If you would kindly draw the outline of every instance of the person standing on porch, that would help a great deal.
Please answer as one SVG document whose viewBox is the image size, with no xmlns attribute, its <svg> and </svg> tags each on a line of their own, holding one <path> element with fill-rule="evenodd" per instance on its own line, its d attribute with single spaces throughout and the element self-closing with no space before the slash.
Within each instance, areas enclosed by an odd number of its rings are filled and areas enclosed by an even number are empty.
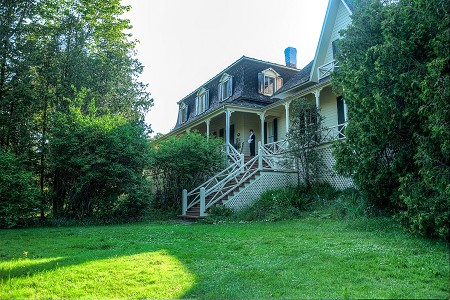
<svg viewBox="0 0 450 300">
<path fill-rule="evenodd" d="M 249 135 L 248 141 L 250 148 L 250 154 L 251 156 L 255 156 L 255 137 L 253 129 L 250 129 L 250 137 Z"/>
</svg>

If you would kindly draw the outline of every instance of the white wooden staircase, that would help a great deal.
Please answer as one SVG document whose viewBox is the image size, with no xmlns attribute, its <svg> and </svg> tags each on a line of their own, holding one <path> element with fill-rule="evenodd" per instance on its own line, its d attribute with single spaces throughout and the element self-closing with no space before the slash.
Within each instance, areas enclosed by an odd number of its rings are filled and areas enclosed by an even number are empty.
<svg viewBox="0 0 450 300">
<path fill-rule="evenodd" d="M 275 143 L 268 144 L 263 147 L 259 144 L 257 156 L 254 157 L 241 155 L 232 145 L 227 145 L 226 151 L 231 163 L 228 167 L 208 180 L 198 187 L 189 192 L 183 189 L 183 197 L 182 202 L 183 204 L 181 217 L 198 219 L 207 216 L 207 212 L 212 206 L 225 203 L 234 197 L 248 186 L 261 175 L 261 172 L 271 172 L 276 171 L 281 167 L 277 166 L 276 161 L 286 149 L 287 143 L 284 141 Z"/>
</svg>

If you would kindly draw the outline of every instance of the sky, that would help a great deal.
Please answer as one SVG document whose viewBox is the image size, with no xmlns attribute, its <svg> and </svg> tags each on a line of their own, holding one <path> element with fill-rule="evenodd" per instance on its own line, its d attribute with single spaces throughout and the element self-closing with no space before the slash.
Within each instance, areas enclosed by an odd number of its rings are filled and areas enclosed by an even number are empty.
<svg viewBox="0 0 450 300">
<path fill-rule="evenodd" d="M 311 61 L 314 57 L 327 7 L 328 0 L 168 0 L 122 0 L 123 5 L 130 5 L 131 9 L 124 17 L 131 21 L 133 37 L 139 41 L 137 48 L 137 57 L 144 66 L 144 70 L 139 79 L 149 85 L 148 89 L 154 100 L 154 105 L 146 116 L 146 122 L 151 125 L 154 133 L 167 133 L 175 126 L 178 112 L 177 102 L 200 87 L 206 82 L 244 55 L 249 57 L 284 65 L 284 49 L 290 46 L 297 48 L 297 67 L 302 68 Z"/>
</svg>

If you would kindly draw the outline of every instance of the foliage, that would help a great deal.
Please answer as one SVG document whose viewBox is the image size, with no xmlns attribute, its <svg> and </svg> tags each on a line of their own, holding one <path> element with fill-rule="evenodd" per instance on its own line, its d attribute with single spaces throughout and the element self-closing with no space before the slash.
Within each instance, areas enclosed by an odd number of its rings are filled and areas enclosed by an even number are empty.
<svg viewBox="0 0 450 300">
<path fill-rule="evenodd" d="M 172 136 L 166 140 L 154 142 L 153 145 L 152 164 L 150 168 L 151 175 L 156 194 L 154 204 L 156 208 L 171 209 L 180 209 L 182 189 L 190 190 L 196 187 L 203 182 L 207 178 L 223 168 L 226 159 L 225 155 L 221 150 L 223 140 L 218 138 L 208 138 L 196 132 L 190 132 L 178 137 Z"/>
<path fill-rule="evenodd" d="M 323 159 L 316 146 L 321 142 L 321 138 L 320 131 L 323 118 L 314 103 L 308 102 L 306 99 L 303 98 L 297 99 L 291 103 L 292 107 L 292 115 L 297 117 L 292 118 L 290 127 L 287 136 L 289 140 L 289 155 L 295 158 L 299 179 L 299 185 L 302 183 L 309 187 L 314 183 L 319 182 L 321 173 L 323 169 L 324 165 Z"/>
<path fill-rule="evenodd" d="M 336 146 L 337 169 L 345 175 L 352 175 L 363 196 L 380 210 L 399 212 L 403 221 L 414 233 L 444 237 L 448 236 L 448 216 L 449 204 L 448 200 L 450 182 L 449 109 L 449 31 L 450 19 L 447 0 L 430 1 L 378 1 L 366 0 L 357 2 L 352 18 L 352 23 L 344 33 L 345 38 L 340 41 L 339 71 L 333 74 L 334 85 L 341 91 L 348 105 L 350 121 L 346 130 L 347 139 Z"/>
<path fill-rule="evenodd" d="M 208 224 L 204 225 L 173 223 L 147 223 L 92 227 L 14 229 L 1 232 L 0 255 L 0 299 L 47 298 L 113 298 L 240 299 L 244 298 L 319 299 L 353 298 L 358 299 L 422 299 L 445 299 L 449 293 L 448 279 L 449 269 L 448 258 L 449 248 L 446 243 L 412 237 L 401 230 L 391 220 L 378 218 L 366 220 L 337 220 L 306 218 L 307 219 L 271 222 Z"/>
<path fill-rule="evenodd" d="M 0 228 L 7 228 L 22 225 L 29 219 L 36 216 L 37 211 L 40 207 L 39 196 L 39 192 L 34 182 L 33 183 L 32 173 L 24 171 L 17 157 L 13 154 L 6 152 L 0 151 Z"/>
<path fill-rule="evenodd" d="M 52 197 L 58 177 L 51 169 L 53 162 L 49 162 L 49 151 L 52 132 L 56 125 L 50 117 L 56 113 L 67 114 L 72 100 L 77 98 L 80 91 L 85 93 L 84 101 L 80 106 L 83 113 L 87 111 L 91 99 L 95 99 L 98 116 L 110 114 L 123 116 L 131 122 L 144 119 L 144 115 L 153 104 L 146 86 L 136 79 L 142 71 L 142 66 L 134 57 L 136 41 L 132 40 L 126 31 L 130 28 L 129 21 L 120 17 L 129 7 L 122 6 L 120 0 L 67 1 L 21 0 L 13 1 L 1 0 L 0 5 L 0 150 L 12 152 L 24 162 L 23 169 L 34 173 L 39 184 L 42 200 L 46 202 L 41 205 L 41 218 L 49 214 L 44 208 L 57 203 Z M 60 208 L 53 207 L 54 212 Z"/>
<path fill-rule="evenodd" d="M 55 175 L 53 212 L 55 216 L 60 215 L 78 219 L 88 217 L 136 217 L 149 203 L 150 189 L 149 184 L 143 174 L 143 170 L 149 163 L 149 146 L 146 139 L 145 126 L 139 122 L 131 122 L 123 117 L 106 114 L 98 117 L 93 102 L 87 114 L 82 113 L 81 108 L 75 104 L 70 105 L 69 113 L 57 113 L 54 118 L 55 127 L 52 131 L 50 142 L 50 159 L 52 171 Z"/>
</svg>

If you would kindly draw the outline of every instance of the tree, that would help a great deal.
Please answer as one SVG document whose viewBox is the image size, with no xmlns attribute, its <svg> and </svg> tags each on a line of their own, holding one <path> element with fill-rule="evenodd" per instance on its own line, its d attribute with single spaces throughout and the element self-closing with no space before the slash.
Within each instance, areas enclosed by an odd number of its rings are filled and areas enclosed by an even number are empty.
<svg viewBox="0 0 450 300">
<path fill-rule="evenodd" d="M 118 217 L 137 217 L 149 205 L 151 192 L 147 181 L 143 173 L 145 167 L 149 166 L 149 147 L 144 125 L 138 121 L 132 122 L 121 116 L 106 114 L 98 117 L 95 104 L 92 100 L 88 113 L 82 113 L 81 106 L 84 101 L 74 102 L 69 106 L 69 113 L 56 113 L 54 117 L 55 126 L 52 131 L 50 142 L 50 159 L 52 170 L 54 174 L 54 191 L 55 195 L 53 205 L 54 215 L 79 219 L 87 217 L 103 218 Z M 79 99 L 85 96 L 81 92 Z"/>
<path fill-rule="evenodd" d="M 301 98 L 292 102 L 292 115 L 296 117 L 292 118 L 288 134 L 289 144 L 289 153 L 296 161 L 298 173 L 298 183 L 302 182 L 309 188 L 320 180 L 320 176 L 324 166 L 323 158 L 316 146 L 321 143 L 321 137 L 320 132 L 323 117 L 320 114 L 314 103 L 309 102 L 305 99 Z"/>
<path fill-rule="evenodd" d="M 152 164 L 150 168 L 151 175 L 156 194 L 154 203 L 155 207 L 167 210 L 181 209 L 181 197 L 182 189 L 190 190 L 196 187 L 223 168 L 226 160 L 225 154 L 221 150 L 223 140 L 219 138 L 208 138 L 196 132 L 190 132 L 178 137 L 173 136 L 166 140 L 153 142 Z"/>
<path fill-rule="evenodd" d="M 129 22 L 120 16 L 130 8 L 121 5 L 121 0 L 65 0 L 61 1 L 23 0 L 14 1 L 0 0 L 0 148 L 4 151 L 12 152 L 25 163 L 20 166 L 37 175 L 42 201 L 49 201 L 53 204 L 57 203 L 51 197 L 57 181 L 51 167 L 54 163 L 49 158 L 50 141 L 54 140 L 51 135 L 56 125 L 50 116 L 56 113 L 70 114 L 69 107 L 81 91 L 86 94 L 80 107 L 82 113 L 87 113 L 91 100 L 95 99 L 96 113 L 98 117 L 105 115 L 125 117 L 131 124 L 142 122 L 145 114 L 152 105 L 152 99 L 146 90 L 147 86 L 138 81 L 137 77 L 142 71 L 142 66 L 134 57 L 136 43 L 126 31 L 130 28 Z M 43 202 L 41 216 L 45 215 Z"/>
<path fill-rule="evenodd" d="M 448 143 L 449 131 L 448 77 L 449 71 L 449 13 L 447 1 L 440 0 L 432 1 L 385 1 L 365 0 L 356 2 L 351 25 L 343 32 L 344 37 L 340 42 L 339 71 L 333 74 L 333 83 L 341 90 L 348 105 L 349 123 L 346 132 L 347 139 L 336 146 L 337 169 L 346 175 L 353 175 L 354 181 L 369 200 L 382 211 L 402 212 L 405 224 L 420 223 L 424 220 L 434 225 L 421 232 L 412 228 L 415 233 L 443 236 L 442 222 L 448 222 L 448 215 L 437 210 L 449 207 L 448 198 L 450 180 Z M 432 214 L 424 213 L 431 208 Z"/>
<path fill-rule="evenodd" d="M 6 152 L 0 150 L 0 228 L 8 228 L 24 224 L 31 218 L 36 217 L 37 212 L 40 207 L 39 196 L 39 192 L 33 181 L 32 174 L 33 173 L 25 171 L 19 160 L 14 154 Z"/>
</svg>

